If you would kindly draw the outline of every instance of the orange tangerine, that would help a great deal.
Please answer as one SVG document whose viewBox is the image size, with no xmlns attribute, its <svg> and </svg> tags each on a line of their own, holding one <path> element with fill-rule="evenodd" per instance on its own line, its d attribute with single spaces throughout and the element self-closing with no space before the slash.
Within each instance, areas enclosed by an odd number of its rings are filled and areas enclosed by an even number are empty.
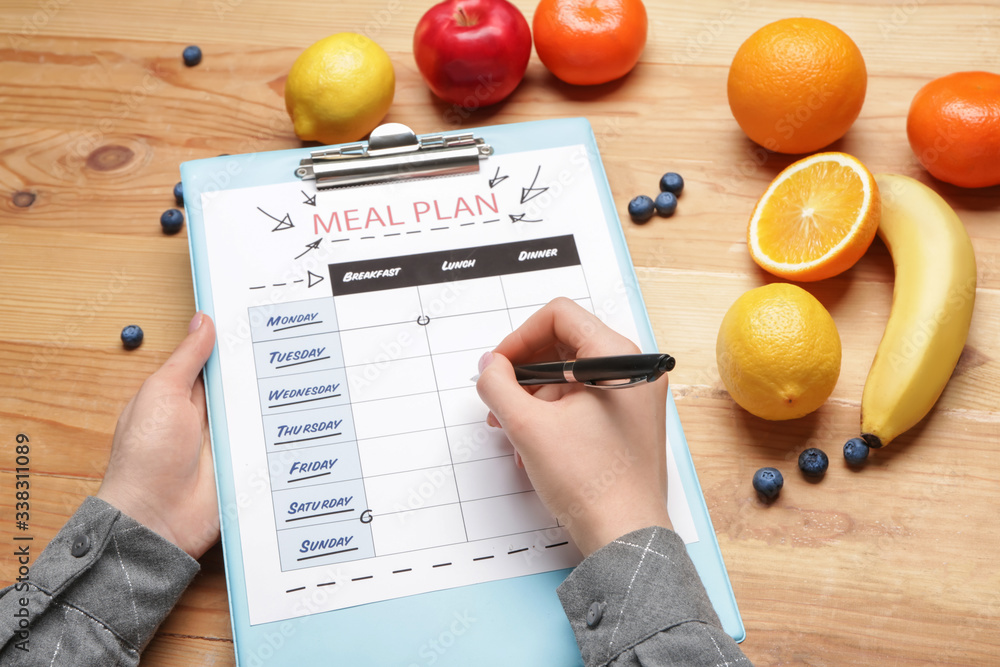
<svg viewBox="0 0 1000 667">
<path fill-rule="evenodd" d="M 908 113 L 907 132 L 910 145 L 921 163 L 932 175 L 943 181 L 963 187 L 980 187 L 1000 185 L 1000 74 L 980 71 L 954 73 L 929 82 L 915 95 Z"/>
<path fill-rule="evenodd" d="M 532 27 L 535 48 L 541 61 L 556 77 L 570 84 L 591 85 L 605 83 L 622 77 L 636 65 L 646 43 L 648 23 L 645 7 L 641 0 L 541 0 L 534 13 Z"/>
<path fill-rule="evenodd" d="M 758 201 L 748 224 L 747 241 L 752 259 L 766 271 L 783 278 L 796 281 L 816 281 L 836 275 L 848 269 L 858 261 L 872 243 L 881 217 L 881 202 L 877 185 L 871 173 L 857 158 L 843 153 L 818 153 L 794 163 L 778 174 Z"/>
</svg>

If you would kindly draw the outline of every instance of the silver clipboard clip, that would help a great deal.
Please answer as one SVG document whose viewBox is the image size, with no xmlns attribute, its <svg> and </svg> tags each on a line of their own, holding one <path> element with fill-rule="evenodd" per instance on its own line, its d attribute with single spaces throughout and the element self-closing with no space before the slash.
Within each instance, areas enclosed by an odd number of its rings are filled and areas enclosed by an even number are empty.
<svg viewBox="0 0 1000 667">
<path fill-rule="evenodd" d="M 302 159 L 294 174 L 304 180 L 315 180 L 318 190 L 356 185 L 474 172 L 479 171 L 479 162 L 493 153 L 492 147 L 470 132 L 447 135 L 441 134 L 419 137 L 407 126 L 397 123 L 390 123 L 379 126 L 371 132 L 368 142 L 351 144 L 336 148 L 313 151 L 310 158 Z"/>
</svg>

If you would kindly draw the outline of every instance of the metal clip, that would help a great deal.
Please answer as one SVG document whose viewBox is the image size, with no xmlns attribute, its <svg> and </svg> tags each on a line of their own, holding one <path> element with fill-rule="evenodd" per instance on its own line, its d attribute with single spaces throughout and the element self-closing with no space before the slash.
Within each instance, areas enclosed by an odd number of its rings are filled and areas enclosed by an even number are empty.
<svg viewBox="0 0 1000 667">
<path fill-rule="evenodd" d="M 470 133 L 447 135 L 442 134 L 419 137 L 407 126 L 396 123 L 387 123 L 373 130 L 367 143 L 358 143 L 312 152 L 310 157 L 301 160 L 294 174 L 304 180 L 315 180 L 317 189 L 321 189 L 474 172 L 479 170 L 479 161 L 494 153 L 492 147 Z"/>
</svg>

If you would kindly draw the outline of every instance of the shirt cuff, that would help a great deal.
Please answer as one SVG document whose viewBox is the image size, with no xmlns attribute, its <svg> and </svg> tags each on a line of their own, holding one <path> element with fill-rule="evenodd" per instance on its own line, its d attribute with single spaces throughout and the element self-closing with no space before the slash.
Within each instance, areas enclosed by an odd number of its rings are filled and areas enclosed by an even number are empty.
<svg viewBox="0 0 1000 667">
<path fill-rule="evenodd" d="M 586 665 L 603 665 L 656 634 L 687 622 L 707 623 L 717 627 L 721 626 L 681 537 L 664 527 L 648 527 L 625 535 L 591 554 L 577 567 L 556 590 L 572 627 Z"/>
<path fill-rule="evenodd" d="M 108 630 L 129 648 L 138 651 L 143 649 L 200 568 L 198 562 L 178 547 L 101 499 L 88 497 L 73 516 L 48 545 L 30 569 L 30 586 L 43 595 L 31 595 L 32 616 L 37 618 L 54 601 L 77 609 Z"/>
</svg>

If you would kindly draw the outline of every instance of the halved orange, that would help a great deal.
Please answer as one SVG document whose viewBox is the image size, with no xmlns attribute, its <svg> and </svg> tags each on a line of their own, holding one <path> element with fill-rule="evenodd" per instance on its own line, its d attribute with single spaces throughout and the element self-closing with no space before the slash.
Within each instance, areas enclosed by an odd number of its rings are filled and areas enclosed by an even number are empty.
<svg viewBox="0 0 1000 667">
<path fill-rule="evenodd" d="M 748 247 L 754 261 L 769 273 L 793 281 L 815 281 L 837 275 L 853 266 L 871 245 L 877 231 L 881 213 L 880 197 L 874 177 L 857 158 L 843 153 L 827 152 L 816 154 L 793 163 L 776 177 L 758 201 L 748 226 Z"/>
</svg>

